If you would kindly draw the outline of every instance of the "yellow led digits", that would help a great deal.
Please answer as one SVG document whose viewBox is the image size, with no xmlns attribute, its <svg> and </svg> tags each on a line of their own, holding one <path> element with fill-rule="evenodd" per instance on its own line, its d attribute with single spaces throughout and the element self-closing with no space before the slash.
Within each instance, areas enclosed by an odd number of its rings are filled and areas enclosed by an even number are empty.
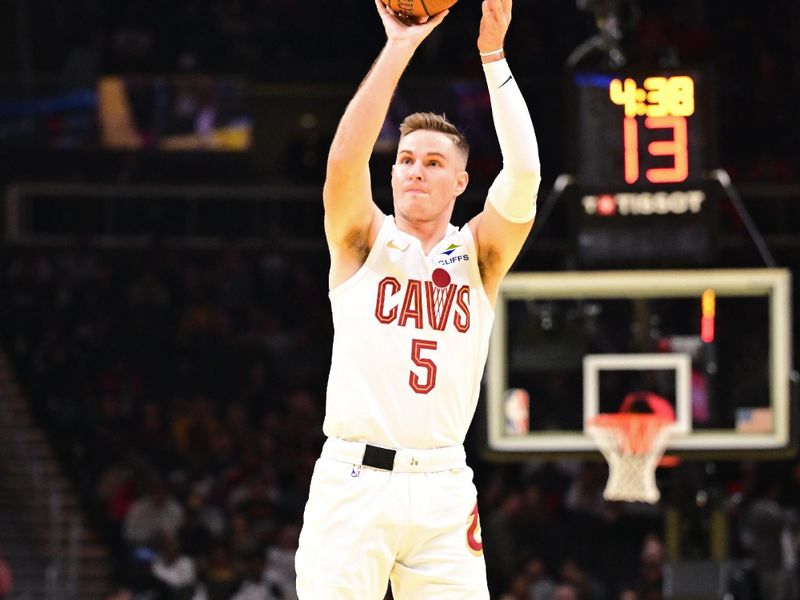
<svg viewBox="0 0 800 600">
<path fill-rule="evenodd" d="M 625 117 L 635 117 L 639 116 L 652 117 L 677 116 L 686 117 L 691 116 L 695 111 L 694 88 L 694 80 L 690 77 L 685 75 L 668 77 L 660 76 L 649 77 L 644 80 L 642 89 L 638 87 L 636 81 L 631 78 L 627 78 L 623 81 L 619 79 L 613 79 L 609 86 L 609 97 L 613 103 L 624 107 Z"/>
<path fill-rule="evenodd" d="M 671 139 L 651 142 L 646 149 L 653 156 L 673 156 L 673 166 L 647 169 L 644 174 L 650 183 L 680 183 L 689 175 L 687 125 L 686 119 L 695 113 L 694 84 L 692 77 L 682 75 L 670 77 L 655 76 L 645 78 L 640 89 L 633 78 L 613 79 L 609 85 L 609 97 L 613 103 L 624 108 L 623 132 L 624 148 L 624 175 L 626 183 L 632 184 L 638 181 L 640 176 L 639 157 L 639 123 L 636 117 L 645 117 L 643 125 L 648 129 L 672 129 Z"/>
</svg>

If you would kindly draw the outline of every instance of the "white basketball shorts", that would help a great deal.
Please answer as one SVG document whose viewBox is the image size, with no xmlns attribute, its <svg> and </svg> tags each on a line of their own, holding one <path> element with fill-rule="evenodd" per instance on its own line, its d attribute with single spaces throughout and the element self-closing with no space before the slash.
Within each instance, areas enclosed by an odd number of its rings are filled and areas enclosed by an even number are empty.
<svg viewBox="0 0 800 600">
<path fill-rule="evenodd" d="M 485 600 L 489 599 L 473 473 L 460 458 L 458 467 L 449 459 L 442 461 L 435 456 L 436 451 L 424 451 L 429 455 L 418 461 L 416 456 L 405 455 L 409 469 L 402 468 L 399 454 L 394 471 L 376 469 L 343 460 L 349 454 L 323 451 L 314 469 L 296 560 L 298 598 L 302 600 L 383 600 L 389 580 L 395 600 Z M 422 471 L 426 464 L 451 464 L 446 470 Z M 337 448 L 349 443 L 336 440 Z M 359 444 L 362 456 L 364 444 Z"/>
</svg>

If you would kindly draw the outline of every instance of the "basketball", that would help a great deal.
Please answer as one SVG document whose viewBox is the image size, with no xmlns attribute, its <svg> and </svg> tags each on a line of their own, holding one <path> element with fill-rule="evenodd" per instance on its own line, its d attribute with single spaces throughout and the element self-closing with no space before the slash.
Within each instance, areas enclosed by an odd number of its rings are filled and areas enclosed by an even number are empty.
<svg viewBox="0 0 800 600">
<path fill-rule="evenodd" d="M 390 8 L 396 12 L 406 16 L 420 17 L 431 16 L 435 15 L 447 9 L 456 3 L 457 0 L 381 0 Z"/>
</svg>

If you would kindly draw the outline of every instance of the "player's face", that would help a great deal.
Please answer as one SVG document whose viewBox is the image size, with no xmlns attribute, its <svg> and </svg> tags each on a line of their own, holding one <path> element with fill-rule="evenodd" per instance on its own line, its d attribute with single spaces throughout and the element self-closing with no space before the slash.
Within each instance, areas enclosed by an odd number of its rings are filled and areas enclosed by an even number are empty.
<svg viewBox="0 0 800 600">
<path fill-rule="evenodd" d="M 449 136 L 440 132 L 424 130 L 417 130 L 401 138 L 395 163 L 392 169 L 392 186 L 396 213 L 411 221 L 430 221 L 445 216 L 449 220 L 455 198 L 465 190 L 468 180 L 463 157 Z"/>
</svg>

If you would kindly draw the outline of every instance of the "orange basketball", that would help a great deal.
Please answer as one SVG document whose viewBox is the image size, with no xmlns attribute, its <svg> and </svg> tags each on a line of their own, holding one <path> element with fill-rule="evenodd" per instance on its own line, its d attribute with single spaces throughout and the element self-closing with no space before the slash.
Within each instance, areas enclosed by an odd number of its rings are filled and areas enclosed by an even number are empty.
<svg viewBox="0 0 800 600">
<path fill-rule="evenodd" d="M 432 16 L 449 8 L 456 3 L 457 0 L 381 0 L 395 12 L 408 16 L 419 17 Z"/>
</svg>

